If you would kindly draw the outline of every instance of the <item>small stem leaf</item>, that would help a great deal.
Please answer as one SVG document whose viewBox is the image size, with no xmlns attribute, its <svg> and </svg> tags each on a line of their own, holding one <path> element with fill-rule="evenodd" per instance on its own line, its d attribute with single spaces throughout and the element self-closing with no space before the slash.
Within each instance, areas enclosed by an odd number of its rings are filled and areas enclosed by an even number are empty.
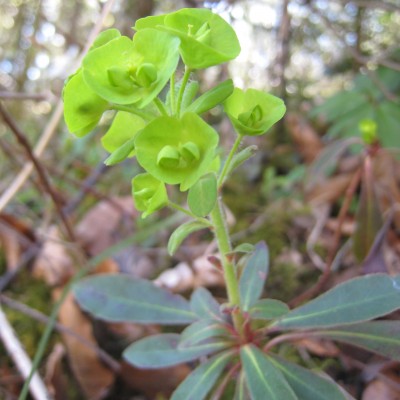
<svg viewBox="0 0 400 400">
<path fill-rule="evenodd" d="M 171 334 L 159 334 L 147 337 L 136 342 L 127 347 L 123 353 L 123 357 L 130 363 L 138 368 L 149 369 L 153 369 L 169 367 L 178 364 L 191 361 L 203 356 L 219 351 L 227 347 L 225 342 L 221 341 L 212 341 L 188 348 L 178 348 L 180 334 L 169 333 Z"/>
<path fill-rule="evenodd" d="M 240 166 L 249 159 L 253 156 L 254 156 L 258 148 L 256 145 L 252 145 L 245 148 L 233 156 L 231 163 L 227 172 L 226 175 L 229 176 L 233 170 L 234 170 Z"/>
<path fill-rule="evenodd" d="M 181 334 L 180 341 L 178 347 L 180 348 L 191 347 L 211 338 L 215 338 L 219 337 L 222 338 L 229 339 L 230 335 L 226 327 L 222 324 L 213 320 L 200 320 L 188 326 Z"/>
<path fill-rule="evenodd" d="M 242 370 L 239 375 L 238 379 L 236 381 L 235 391 L 233 400 L 250 400 L 250 394 L 247 386 L 245 373 Z"/>
<path fill-rule="evenodd" d="M 339 327 L 333 330 L 322 331 L 322 335 L 328 338 L 360 347 L 361 347 L 389 358 L 393 360 L 400 361 L 400 321 L 371 321 L 363 323 L 349 326 Z"/>
<path fill-rule="evenodd" d="M 134 144 L 134 138 L 133 138 L 124 143 L 124 144 L 114 151 L 112 153 L 104 162 L 107 166 L 115 165 L 116 164 L 123 161 L 131 155 L 131 154 L 134 150 L 135 145 Z"/>
<path fill-rule="evenodd" d="M 281 329 L 290 329 L 295 328 L 299 329 L 320 328 L 362 322 L 382 316 L 400 308 L 400 275 L 393 277 L 383 274 L 374 274 L 353 279 L 339 285 L 313 300 L 291 311 L 271 326 Z"/>
<path fill-rule="evenodd" d="M 281 358 L 274 356 L 268 359 L 280 370 L 291 387 L 299 399 L 316 400 L 326 400 L 329 393 L 329 400 L 344 400 L 348 399 L 339 386 L 333 382 L 307 369 L 281 359 Z"/>
<path fill-rule="evenodd" d="M 154 285 L 150 282 L 145 280 L 133 278 L 127 275 L 119 274 L 117 275 L 107 274 L 90 277 L 83 279 L 74 286 L 74 294 L 77 301 L 84 310 L 89 312 L 98 318 L 115 322 L 133 322 L 145 324 L 157 323 L 170 325 L 185 324 L 195 321 L 195 315 L 190 311 L 188 302 L 182 297 Z"/>
<path fill-rule="evenodd" d="M 278 368 L 271 362 L 269 357 L 259 349 L 253 345 L 249 344 L 242 347 L 240 353 L 242 363 L 247 383 L 251 396 L 252 400 L 284 400 L 298 400 L 298 398 L 293 391 Z"/>
<path fill-rule="evenodd" d="M 224 101 L 228 97 L 232 94 L 233 90 L 233 82 L 230 78 L 215 87 L 206 92 L 196 99 L 186 110 L 192 112 L 199 114 L 201 114 L 213 108 Z"/>
<path fill-rule="evenodd" d="M 199 366 L 181 383 L 172 395 L 171 400 L 201 400 L 205 399 L 207 395 L 214 385 L 231 359 L 233 358 L 234 354 L 233 352 L 225 352 L 215 356 Z"/>
<path fill-rule="evenodd" d="M 190 209 L 196 216 L 200 217 L 204 217 L 208 215 L 212 210 L 216 204 L 217 196 L 217 180 L 215 174 L 207 174 L 201 178 L 189 189 L 187 201 Z"/>
<path fill-rule="evenodd" d="M 253 244 L 247 243 L 242 243 L 234 248 L 232 252 L 233 253 L 253 253 L 255 249 L 255 247 Z"/>
<path fill-rule="evenodd" d="M 239 285 L 241 304 L 244 311 L 248 311 L 253 304 L 258 300 L 261 295 L 268 274 L 269 264 L 269 254 L 267 246 L 264 241 L 256 244 L 254 252 L 249 259 L 241 275 Z"/>
<path fill-rule="evenodd" d="M 198 82 L 194 81 L 190 81 L 187 85 L 184 92 L 182 100 L 182 111 L 186 111 L 190 106 L 191 104 L 199 89 L 199 85 Z"/>
<path fill-rule="evenodd" d="M 186 237 L 192 233 L 199 230 L 204 229 L 209 226 L 199 221 L 190 221 L 183 224 L 178 227 L 171 235 L 168 242 L 168 252 L 170 256 L 174 255 L 177 250 Z"/>
<path fill-rule="evenodd" d="M 284 303 L 278 300 L 272 299 L 263 299 L 254 304 L 249 311 L 253 319 L 263 319 L 268 320 L 275 319 L 281 317 L 286 314 L 290 311 L 288 306 Z"/>
<path fill-rule="evenodd" d="M 198 287 L 193 293 L 191 297 L 190 304 L 191 309 L 194 314 L 198 317 L 202 319 L 211 319 L 219 321 L 223 321 L 224 319 L 221 309 L 220 305 L 214 298 L 210 292 L 206 289 L 202 287 Z"/>
</svg>

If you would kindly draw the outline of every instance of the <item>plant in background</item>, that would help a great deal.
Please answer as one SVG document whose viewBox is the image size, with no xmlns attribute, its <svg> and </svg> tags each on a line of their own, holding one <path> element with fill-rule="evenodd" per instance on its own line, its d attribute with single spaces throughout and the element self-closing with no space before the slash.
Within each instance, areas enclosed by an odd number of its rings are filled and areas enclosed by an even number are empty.
<svg viewBox="0 0 400 400">
<path fill-rule="evenodd" d="M 134 39 L 123 37 L 115 30 L 103 31 L 83 61 L 80 69 L 66 83 L 64 91 L 65 117 L 69 129 L 78 136 L 84 136 L 96 126 L 105 110 L 116 110 L 113 123 L 101 142 L 111 154 L 106 163 L 112 165 L 135 155 L 144 172 L 132 178 L 132 192 L 136 207 L 145 217 L 166 206 L 180 210 L 191 218 L 173 232 L 168 243 L 168 252 L 172 255 L 188 235 L 197 230 L 210 229 L 214 234 L 219 248 L 219 264 L 226 284 L 227 302 L 220 305 L 208 290 L 198 287 L 188 300 L 146 281 L 123 275 L 101 275 L 84 278 L 74 288 L 74 294 L 81 307 L 98 318 L 110 321 L 187 326 L 181 333 L 161 333 L 135 342 L 124 351 L 123 358 L 139 368 L 163 368 L 190 361 L 201 360 L 193 371 L 176 389 L 171 398 L 201 400 L 213 393 L 213 398 L 221 398 L 230 381 L 236 381 L 235 399 L 304 399 L 346 399 L 350 397 L 336 383 L 283 358 L 276 351 L 281 343 L 308 337 L 328 338 L 359 346 L 399 361 L 400 325 L 397 321 L 370 321 L 400 308 L 400 278 L 381 274 L 360 277 L 341 284 L 313 300 L 292 310 L 280 301 L 262 297 L 269 270 L 268 249 L 266 243 L 232 245 L 226 221 L 222 196 L 224 183 L 234 170 L 254 154 L 254 146 L 238 149 L 246 135 L 262 135 L 285 114 L 285 106 L 281 100 L 263 91 L 234 89 L 230 79 L 197 97 L 198 84 L 190 79 L 192 71 L 226 62 L 236 57 L 241 49 L 232 27 L 220 17 L 205 9 L 183 9 L 174 13 L 142 19 L 136 22 Z M 219 135 L 200 115 L 219 104 L 223 106 L 237 133 L 234 145 L 221 164 L 217 150 Z M 166 185 L 177 185 L 182 193 L 187 194 L 187 207 L 169 200 Z M 177 67 L 180 56 L 185 66 L 183 75 L 179 81 Z"/>
</svg>

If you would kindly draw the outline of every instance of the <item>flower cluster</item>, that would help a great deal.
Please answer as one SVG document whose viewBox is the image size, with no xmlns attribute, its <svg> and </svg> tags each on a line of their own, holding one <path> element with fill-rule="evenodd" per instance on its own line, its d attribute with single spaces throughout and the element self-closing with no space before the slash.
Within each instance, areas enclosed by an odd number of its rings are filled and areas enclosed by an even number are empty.
<svg viewBox="0 0 400 400">
<path fill-rule="evenodd" d="M 239 135 L 257 135 L 265 132 L 284 115 L 285 107 L 281 100 L 264 92 L 250 89 L 246 92 L 234 88 L 231 80 L 225 81 L 195 99 L 199 85 L 189 79 L 191 72 L 197 69 L 205 68 L 234 59 L 240 53 L 240 46 L 234 30 L 224 19 L 206 9 L 183 9 L 173 13 L 144 18 L 137 21 L 134 27 L 135 33 L 132 39 L 121 35 L 117 29 L 110 29 L 100 34 L 83 60 L 80 69 L 67 80 L 63 93 L 65 108 L 65 121 L 70 131 L 78 136 L 84 136 L 95 128 L 106 110 L 116 110 L 111 126 L 102 139 L 102 145 L 111 154 L 106 163 L 112 165 L 134 155 L 145 172 L 135 177 L 132 182 L 132 191 L 136 206 L 146 216 L 168 204 L 168 198 L 165 185 L 179 185 L 181 191 L 190 191 L 204 175 L 216 172 L 217 160 L 218 133 L 199 116 L 219 104 L 223 104 L 226 112 Z M 180 57 L 185 65 L 185 73 L 180 82 L 174 83 Z"/>
</svg>

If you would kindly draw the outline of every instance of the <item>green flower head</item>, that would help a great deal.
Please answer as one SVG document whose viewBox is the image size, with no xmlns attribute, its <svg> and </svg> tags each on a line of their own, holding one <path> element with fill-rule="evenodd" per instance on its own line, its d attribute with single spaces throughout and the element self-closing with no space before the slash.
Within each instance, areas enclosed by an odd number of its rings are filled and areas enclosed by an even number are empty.
<svg viewBox="0 0 400 400">
<path fill-rule="evenodd" d="M 78 70 L 75 74 L 70 77 L 65 86 L 63 91 L 64 109 L 64 116 L 66 124 L 70 132 L 74 133 L 76 136 L 81 137 L 89 133 L 98 123 L 104 111 L 108 109 L 109 103 L 96 94 L 85 82 L 83 78 L 82 70 Z"/>
<path fill-rule="evenodd" d="M 152 29 L 148 29 L 137 33 L 132 40 L 124 36 L 115 38 L 89 52 L 83 61 L 83 75 L 86 82 L 98 95 L 112 103 L 121 104 L 128 104 L 137 103 L 138 107 L 143 108 L 153 100 L 161 91 L 176 68 L 179 58 L 179 39 L 164 32 Z"/>
<path fill-rule="evenodd" d="M 180 191 L 187 191 L 200 177 L 210 169 L 215 158 L 215 151 L 219 138 L 217 132 L 200 118 L 196 113 L 186 113 L 180 118 L 165 116 L 155 119 L 139 132 L 135 138 L 135 149 L 138 162 L 149 173 L 161 181 L 168 184 L 180 184 Z"/>
<path fill-rule="evenodd" d="M 132 181 L 132 193 L 137 210 L 144 212 L 142 216 L 144 218 L 156 211 L 167 205 L 168 201 L 168 197 L 164 183 L 147 173 L 143 173 L 134 177 Z"/>
<path fill-rule="evenodd" d="M 219 64 L 236 58 L 240 52 L 240 45 L 235 32 L 229 24 L 224 19 L 207 9 L 192 9 L 186 8 L 176 12 L 159 16 L 152 16 L 140 19 L 136 23 L 134 29 L 140 31 L 149 28 L 156 28 L 164 30 L 180 38 L 181 42 L 180 51 L 184 63 L 191 69 L 200 69 Z"/>
<path fill-rule="evenodd" d="M 285 113 L 286 109 L 284 102 L 280 99 L 268 93 L 254 89 L 248 89 L 246 92 L 236 87 L 232 94 L 224 103 L 224 110 L 229 117 L 236 131 L 241 135 L 260 135 L 266 132 L 274 124 L 282 118 Z"/>
</svg>

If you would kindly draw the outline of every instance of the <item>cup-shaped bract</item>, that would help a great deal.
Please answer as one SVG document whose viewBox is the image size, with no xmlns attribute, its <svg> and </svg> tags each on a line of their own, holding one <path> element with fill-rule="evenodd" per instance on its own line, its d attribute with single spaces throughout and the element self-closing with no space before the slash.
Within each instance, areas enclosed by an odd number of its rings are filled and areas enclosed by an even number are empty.
<svg viewBox="0 0 400 400">
<path fill-rule="evenodd" d="M 104 111 L 108 109 L 109 105 L 108 102 L 96 94 L 85 82 L 83 78 L 82 70 L 78 70 L 75 74 L 70 77 L 63 90 L 64 112 L 64 116 L 66 124 L 70 132 L 75 134 L 76 136 L 81 137 L 89 133 L 98 123 Z"/>
<path fill-rule="evenodd" d="M 180 52 L 184 62 L 190 69 L 199 69 L 217 65 L 236 58 L 240 52 L 240 45 L 238 39 L 234 30 L 223 18 L 207 9 L 186 8 L 172 13 L 159 16 L 152 16 L 140 19 L 136 23 L 134 29 L 140 31 L 149 28 L 156 28 L 165 30 L 179 37 L 181 41 Z"/>
<path fill-rule="evenodd" d="M 138 131 L 140 131 L 146 124 L 144 120 L 140 117 L 134 114 L 127 112 L 123 111 L 119 111 L 116 115 L 109 129 L 102 138 L 101 141 L 103 146 L 108 152 L 112 153 L 134 137 Z"/>
<path fill-rule="evenodd" d="M 285 104 L 281 99 L 263 91 L 252 89 L 244 91 L 236 87 L 232 94 L 224 103 L 224 108 L 238 134 L 243 135 L 260 135 L 266 132 L 273 125 L 282 118 L 286 110 Z"/>
<path fill-rule="evenodd" d="M 123 36 L 114 39 L 88 53 L 83 61 L 83 72 L 85 81 L 97 94 L 110 102 L 118 104 L 130 104 L 135 103 L 140 108 L 145 107 L 160 93 L 175 70 L 179 59 L 179 39 L 165 32 L 153 29 L 147 29 L 135 34 L 133 40 Z"/>
<path fill-rule="evenodd" d="M 136 209 L 143 212 L 142 217 L 144 218 L 156 211 L 167 205 L 168 201 L 167 190 L 166 192 L 165 184 L 148 173 L 143 173 L 135 176 L 132 181 L 132 193 Z"/>
<path fill-rule="evenodd" d="M 219 138 L 217 132 L 195 113 L 185 113 L 181 118 L 166 116 L 159 117 L 151 122 L 135 136 L 135 151 L 138 162 L 144 169 L 156 178 L 167 184 L 180 184 L 180 191 L 187 191 L 203 174 L 209 171 L 215 158 L 215 152 Z"/>
</svg>

